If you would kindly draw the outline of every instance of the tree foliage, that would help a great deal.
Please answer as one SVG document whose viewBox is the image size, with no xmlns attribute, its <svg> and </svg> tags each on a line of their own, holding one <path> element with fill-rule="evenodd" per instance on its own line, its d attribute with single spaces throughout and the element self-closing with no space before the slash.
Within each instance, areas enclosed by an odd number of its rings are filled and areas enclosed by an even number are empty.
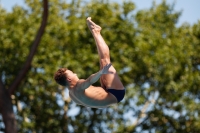
<svg viewBox="0 0 200 133">
<path fill-rule="evenodd" d="M 48 23 L 36 54 L 33 59 L 30 70 L 20 85 L 11 97 L 19 132 L 44 132 L 49 133 L 54 132 L 61 133 L 67 133 L 71 132 L 75 133 L 106 132 L 127 133 L 147 131 L 148 132 L 166 133 L 177 132 L 186 132 L 190 133 L 199 132 L 200 119 L 199 114 L 200 91 L 198 89 L 200 85 L 200 21 L 193 25 L 185 24 L 178 27 L 176 25 L 182 12 L 175 12 L 173 6 L 168 4 L 164 1 L 160 4 L 153 3 L 151 8 L 146 10 L 141 10 L 134 13 L 135 9 L 135 4 L 130 1 L 126 1 L 121 4 L 102 0 L 94 0 L 88 1 L 76 0 L 68 2 L 60 0 L 49 0 L 49 14 Z M 53 79 L 54 72 L 61 67 L 66 67 L 77 73 L 80 78 L 86 78 L 91 74 L 99 70 L 99 61 L 94 39 L 88 29 L 86 23 L 86 17 L 91 16 L 94 21 L 102 27 L 102 34 L 106 42 L 110 48 L 111 60 L 118 72 L 126 88 L 126 96 L 124 100 L 118 104 L 105 109 L 96 109 L 83 107 L 75 104 L 67 95 L 67 89 L 57 85 Z M 1 80 L 5 87 L 9 88 L 29 53 L 30 45 L 36 34 L 42 18 L 41 11 L 42 5 L 40 0 L 26 0 L 27 8 L 15 6 L 11 13 L 1 8 L 1 19 L 0 56 L 3 57 L 0 61 Z"/>
</svg>

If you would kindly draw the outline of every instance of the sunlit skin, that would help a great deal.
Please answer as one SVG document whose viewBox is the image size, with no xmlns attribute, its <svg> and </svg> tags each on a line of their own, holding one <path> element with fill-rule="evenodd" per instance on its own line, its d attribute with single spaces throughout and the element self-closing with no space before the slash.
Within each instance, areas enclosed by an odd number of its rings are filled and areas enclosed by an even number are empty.
<svg viewBox="0 0 200 133">
<path fill-rule="evenodd" d="M 73 101 L 74 101 L 78 104 L 85 106 L 96 108 L 103 108 L 116 103 L 118 102 L 115 96 L 112 94 L 106 91 L 106 89 L 110 89 L 109 88 L 117 90 L 123 90 L 124 88 L 123 84 L 122 84 L 118 75 L 115 69 L 112 65 L 110 61 L 109 49 L 105 42 L 100 33 L 101 29 L 101 27 L 97 25 L 92 21 L 90 17 L 88 18 L 87 19 L 87 24 L 95 40 L 100 60 L 100 71 L 94 74 L 93 74 L 86 79 L 79 79 L 76 73 L 75 73 L 70 70 L 66 70 L 67 79 L 66 79 L 69 85 L 68 87 L 69 91 L 69 95 Z M 102 87 L 93 86 L 92 84 L 95 83 L 95 82 L 100 79 L 101 85 Z"/>
</svg>

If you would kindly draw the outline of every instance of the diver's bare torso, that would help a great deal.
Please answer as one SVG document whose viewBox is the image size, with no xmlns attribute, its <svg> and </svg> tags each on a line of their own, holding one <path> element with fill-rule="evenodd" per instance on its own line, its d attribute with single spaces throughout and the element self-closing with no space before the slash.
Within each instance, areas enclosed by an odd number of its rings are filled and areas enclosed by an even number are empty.
<svg viewBox="0 0 200 133">
<path fill-rule="evenodd" d="M 83 105 L 88 107 L 99 108 L 104 108 L 112 104 L 118 103 L 115 97 L 111 94 L 108 92 L 107 92 L 101 87 L 92 86 L 92 85 L 87 88 L 88 89 L 82 90 L 80 89 L 81 83 L 85 81 L 84 79 L 80 79 L 77 83 L 73 88 L 69 88 L 69 95 L 73 101 L 77 103 L 78 104 Z"/>
</svg>

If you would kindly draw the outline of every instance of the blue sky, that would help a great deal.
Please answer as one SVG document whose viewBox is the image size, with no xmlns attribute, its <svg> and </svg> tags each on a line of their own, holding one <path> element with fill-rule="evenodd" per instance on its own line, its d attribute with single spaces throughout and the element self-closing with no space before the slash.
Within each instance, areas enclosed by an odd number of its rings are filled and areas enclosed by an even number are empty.
<svg viewBox="0 0 200 133">
<path fill-rule="evenodd" d="M 165 0 L 168 2 L 166 3 L 173 4 L 175 1 L 175 11 L 181 11 L 182 9 L 182 14 L 179 20 L 179 24 L 177 25 L 183 24 L 181 23 L 187 22 L 191 24 L 197 23 L 200 18 L 200 0 Z M 152 4 L 152 2 L 153 0 L 131 0 L 134 2 L 135 2 L 137 10 L 138 9 L 144 9 L 149 8 Z M 158 3 L 162 2 L 162 0 L 155 0 L 153 1 L 157 1 L 155 2 Z"/>
<path fill-rule="evenodd" d="M 175 8 L 176 11 L 180 11 L 183 10 L 182 14 L 179 20 L 178 25 L 180 25 L 185 22 L 189 22 L 187 23 L 192 24 L 199 22 L 197 21 L 200 20 L 200 0 L 166 0 L 167 2 L 167 3 L 171 4 L 175 2 L 176 3 Z M 25 0 L 0 0 L 2 7 L 8 10 L 9 11 L 11 11 L 13 6 L 17 4 L 18 5 L 22 5 L 23 7 Z M 132 0 L 136 5 L 136 8 L 137 10 L 142 9 L 146 9 L 150 7 L 151 7 L 152 3 L 153 0 Z M 157 3 L 159 3 L 163 0 L 154 0 Z M 111 0 L 114 1 L 120 1 L 118 0 Z"/>
</svg>

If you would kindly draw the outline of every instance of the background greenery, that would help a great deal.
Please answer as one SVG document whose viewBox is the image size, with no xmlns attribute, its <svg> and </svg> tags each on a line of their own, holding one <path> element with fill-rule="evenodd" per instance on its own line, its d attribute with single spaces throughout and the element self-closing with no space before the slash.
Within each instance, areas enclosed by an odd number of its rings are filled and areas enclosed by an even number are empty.
<svg viewBox="0 0 200 133">
<path fill-rule="evenodd" d="M 199 88 L 200 84 L 200 21 L 194 25 L 184 24 L 179 27 L 175 26 L 182 12 L 175 12 L 172 5 L 168 4 L 164 1 L 157 6 L 154 2 L 150 9 L 135 12 L 135 4 L 130 1 L 126 1 L 121 4 L 103 0 L 92 0 L 88 1 L 80 0 L 75 0 L 68 2 L 61 0 L 49 0 L 49 12 L 48 23 L 36 54 L 31 65 L 31 69 L 18 88 L 11 97 L 18 129 L 18 133 L 93 133 L 140 133 L 145 131 L 149 133 L 196 133 L 200 132 L 200 92 Z M 85 78 L 99 70 L 99 65 L 97 52 L 94 40 L 86 25 L 86 17 L 91 16 L 93 20 L 103 28 L 102 34 L 106 42 L 110 48 L 112 62 L 119 74 L 127 90 L 125 99 L 120 103 L 105 109 L 98 109 L 88 108 L 76 105 L 67 95 L 67 89 L 57 85 L 53 79 L 54 72 L 61 67 L 66 67 L 76 72 L 80 78 Z M 2 8 L 0 13 L 1 21 L 0 27 L 1 31 L 0 40 L 0 65 L 1 79 L 7 89 L 10 85 L 25 61 L 30 51 L 31 42 L 33 41 L 41 22 L 42 14 L 42 1 L 38 0 L 26 0 L 27 8 L 16 6 L 9 12 Z M 0 129 L 4 129 L 2 118 L 0 118 Z"/>
</svg>

